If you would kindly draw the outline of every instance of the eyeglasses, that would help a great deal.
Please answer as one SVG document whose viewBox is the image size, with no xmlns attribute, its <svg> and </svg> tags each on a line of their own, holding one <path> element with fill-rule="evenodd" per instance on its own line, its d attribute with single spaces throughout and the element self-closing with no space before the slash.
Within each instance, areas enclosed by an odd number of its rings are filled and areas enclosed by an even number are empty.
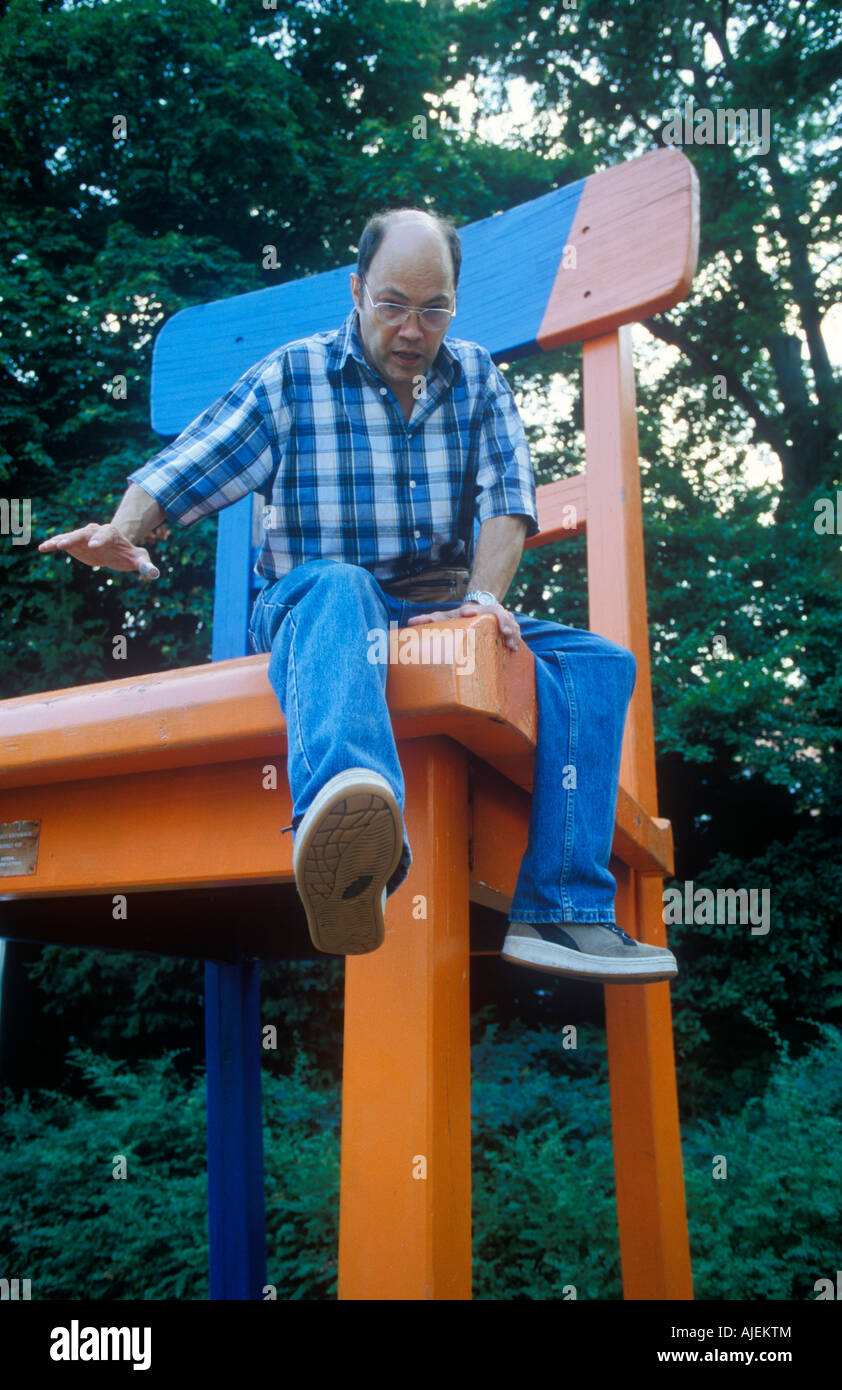
<svg viewBox="0 0 842 1390">
<path fill-rule="evenodd" d="M 405 323 L 413 312 L 418 315 L 420 325 L 430 331 L 440 331 L 448 326 L 450 319 L 455 316 L 455 311 L 439 307 L 430 307 L 421 309 L 384 301 L 374 302 L 364 281 L 363 283 L 376 319 L 382 326 L 397 326 Z"/>
</svg>

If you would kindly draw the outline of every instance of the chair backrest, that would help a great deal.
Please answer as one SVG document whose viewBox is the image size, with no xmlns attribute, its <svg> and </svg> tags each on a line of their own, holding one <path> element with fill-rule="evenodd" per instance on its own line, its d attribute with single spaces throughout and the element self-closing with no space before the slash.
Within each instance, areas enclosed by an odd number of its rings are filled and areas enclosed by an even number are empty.
<svg viewBox="0 0 842 1390">
<path fill-rule="evenodd" d="M 497 361 L 510 361 L 571 342 L 591 339 L 670 307 L 686 296 L 695 268 L 698 244 L 698 184 L 692 165 L 680 151 L 666 147 L 460 229 L 463 253 L 456 331 L 459 337 L 483 344 Z M 184 309 L 165 324 L 155 343 L 152 377 L 152 426 L 161 435 L 174 436 L 233 384 L 244 371 L 283 343 L 339 325 L 350 307 L 349 266 L 272 288 Z M 247 623 L 256 582 L 252 567 L 260 539 L 261 497 L 254 495 L 228 508 L 220 515 L 215 588 L 213 656 L 216 661 L 247 653 Z M 575 533 L 587 524 L 587 497 L 581 479 L 572 479 L 538 488 L 540 534 L 530 544 L 543 544 Z"/>
</svg>

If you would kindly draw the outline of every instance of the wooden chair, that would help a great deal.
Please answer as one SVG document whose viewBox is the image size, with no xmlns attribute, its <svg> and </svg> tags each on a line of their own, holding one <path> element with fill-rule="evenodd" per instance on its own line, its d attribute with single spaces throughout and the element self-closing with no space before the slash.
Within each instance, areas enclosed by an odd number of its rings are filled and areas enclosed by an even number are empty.
<svg viewBox="0 0 842 1390">
<path fill-rule="evenodd" d="M 247 498 L 220 514 L 212 664 L 10 700 L 0 704 L 0 866 L 3 934 L 9 938 L 191 955 L 206 960 L 209 1208 L 212 1298 L 260 1298 L 266 1282 L 261 1134 L 259 960 L 295 954 L 307 933 L 293 885 L 283 719 L 266 677 L 267 656 L 245 656 L 258 499 Z M 346 962 L 338 1296 L 343 1299 L 468 1299 L 471 1295 L 469 975 L 471 902 L 508 911 L 526 838 L 536 727 L 534 661 L 529 649 L 505 650 L 491 616 L 464 620 L 476 637 L 474 672 L 459 676 L 447 665 L 389 667 L 387 694 L 406 782 L 406 818 L 414 862 L 409 877 L 387 905 L 387 938 L 381 950 Z M 613 849 L 618 919 L 634 936 L 663 945 L 662 878 L 673 871 L 671 827 L 658 817 L 633 369 L 629 325 L 685 298 L 696 266 L 699 192 L 692 167 L 680 151 L 659 150 L 462 230 L 464 261 L 457 335 L 484 342 L 500 361 L 583 341 L 586 474 L 538 489 L 540 532 L 531 547 L 586 532 L 590 627 L 635 652 L 639 673 L 626 727 Z M 668 984 L 605 988 L 618 1223 L 626 1299 L 692 1298 Z M 182 311 L 159 334 L 153 370 L 153 425 L 174 435 L 249 366 L 279 344 L 338 323 L 348 307 L 348 267 L 290 285 Z M 127 914 L 114 916 L 115 894 L 127 895 Z"/>
</svg>

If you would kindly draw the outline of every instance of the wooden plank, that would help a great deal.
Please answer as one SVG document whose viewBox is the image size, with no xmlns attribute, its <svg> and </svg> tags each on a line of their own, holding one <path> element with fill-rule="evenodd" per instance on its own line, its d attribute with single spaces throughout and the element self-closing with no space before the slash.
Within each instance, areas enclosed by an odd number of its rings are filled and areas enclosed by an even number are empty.
<svg viewBox="0 0 842 1390">
<path fill-rule="evenodd" d="M 263 654 L 137 678 L 130 678 L 18 698 L 0 703 L 0 788 L 164 769 L 269 755 L 285 748 L 285 723 L 267 677 L 268 655 Z M 401 739 L 447 733 L 460 739 L 481 756 L 518 757 L 534 752 L 537 718 L 534 697 L 534 660 L 524 643 L 516 653 L 504 647 L 493 615 L 429 625 L 424 639 L 418 629 L 404 629 L 407 645 L 395 644 L 396 663 L 389 668 L 387 690 L 396 736 Z M 457 627 L 466 629 L 461 660 L 446 659 Z M 428 641 L 429 664 L 404 662 L 402 654 L 423 656 L 422 640 Z"/>
<path fill-rule="evenodd" d="M 210 1297 L 214 1300 L 262 1300 L 266 1279 L 266 1256 L 261 1087 L 260 960 L 217 961 L 209 957 L 205 963 L 205 1003 L 209 1263 Z M 252 521 L 258 498 L 254 495 L 223 511 L 219 519 L 213 619 L 213 660 L 242 657 L 248 650 L 247 631 L 252 586 Z"/>
<path fill-rule="evenodd" d="M 699 181 L 690 160 L 678 149 L 664 148 L 613 167 L 587 180 L 570 232 L 568 255 L 561 261 L 537 340 L 545 352 L 571 342 L 585 341 L 667 309 L 686 298 L 696 270 L 699 238 Z"/>
<path fill-rule="evenodd" d="M 141 891 L 292 882 L 290 837 L 281 832 L 292 816 L 283 758 L 276 754 L 268 759 L 249 760 L 18 789 L 0 791 L 0 823 L 23 819 L 40 825 L 36 873 L 6 876 L 0 882 L 6 898 L 126 893 Z M 488 765 L 472 763 L 473 872 L 472 899 L 483 902 L 482 885 L 494 890 L 496 907 L 503 895 L 510 898 L 527 836 L 530 796 Z M 670 822 L 653 820 L 620 788 L 613 852 L 650 874 L 672 873 Z M 119 920 L 114 927 L 113 945 L 129 948 L 134 943 Z M 412 743 L 400 742 L 401 759 Z"/>
<path fill-rule="evenodd" d="M 308 335 L 338 328 L 351 310 L 350 274 L 357 266 L 351 262 L 343 267 L 257 291 L 183 309 L 164 324 L 154 343 L 152 371 L 152 426 L 161 435 L 176 435 L 227 391 L 239 376 L 280 347 Z M 579 181 L 460 228 L 462 263 L 455 316 L 448 336 L 483 344 L 495 358 L 509 360 L 537 351 L 537 338 L 585 182 Z M 524 248 L 524 255 L 512 255 L 512 246 Z"/>
<path fill-rule="evenodd" d="M 253 519 L 261 501 L 257 494 L 250 494 L 220 513 L 218 523 L 213 619 L 213 640 L 212 657 L 214 662 L 248 653 L 248 624 L 252 605 L 253 571 Z"/>
<path fill-rule="evenodd" d="M 587 520 L 587 481 L 584 473 L 567 479 L 539 486 L 535 491 L 540 532 L 524 541 L 524 548 L 529 549 L 568 539 L 585 531 Z"/>
<path fill-rule="evenodd" d="M 343 1300 L 468 1300 L 471 1296 L 470 1063 L 467 776 L 465 753 L 446 739 L 422 740 L 406 745 L 401 751 L 407 789 L 406 820 L 414 861 L 409 877 L 387 903 L 385 944 L 371 955 L 347 959 L 343 1075 L 339 1266 L 339 1297 Z"/>
<path fill-rule="evenodd" d="M 35 874 L 0 877 L 0 892 L 7 896 L 60 896 L 92 893 L 129 893 L 151 888 L 186 888 L 291 881 L 291 835 L 281 833 L 292 817 L 283 759 L 271 759 L 278 772 L 277 791 L 264 787 L 264 759 L 186 767 L 170 770 L 9 789 L 0 792 L 0 823 L 23 819 L 40 823 L 40 833 Z M 124 923 L 114 921 L 114 946 L 123 944 Z M 199 936 L 203 925 L 197 920 L 193 927 Z"/>
<path fill-rule="evenodd" d="M 205 962 L 205 1005 L 209 1256 L 211 1300 L 263 1301 L 266 1282 L 266 1256 L 262 1116 L 262 1063 L 260 1013 L 260 962 L 256 961 Z"/>
<path fill-rule="evenodd" d="M 606 1016 L 618 1217 L 625 1298 L 630 1299 L 692 1299 L 692 1289 L 668 982 L 646 985 L 606 986 Z M 621 782 L 650 816 L 657 816 L 657 799 L 634 381 L 630 328 L 625 328 L 584 345 L 584 397 L 590 518 L 588 533 L 590 628 L 632 650 L 638 660 L 638 677 L 628 716 L 621 768 Z M 662 882 L 620 865 L 618 869 L 617 921 L 636 938 L 658 945 L 667 944 L 662 909 Z"/>
</svg>

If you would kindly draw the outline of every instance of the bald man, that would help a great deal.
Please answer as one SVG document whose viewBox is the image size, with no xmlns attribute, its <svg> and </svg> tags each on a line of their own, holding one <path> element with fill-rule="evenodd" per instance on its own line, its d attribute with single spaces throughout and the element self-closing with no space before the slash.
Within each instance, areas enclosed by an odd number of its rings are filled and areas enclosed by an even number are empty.
<svg viewBox="0 0 842 1390">
<path fill-rule="evenodd" d="M 636 676 L 634 655 L 598 635 L 518 613 L 503 606 L 527 537 L 538 532 L 534 481 L 525 434 L 510 388 L 484 347 L 447 335 L 455 310 L 462 249 L 454 226 L 423 209 L 398 208 L 373 216 L 364 227 L 350 284 L 353 307 L 340 328 L 288 343 L 258 363 L 172 443 L 129 477 L 129 487 L 111 523 L 90 525 L 42 542 L 41 550 L 63 549 L 85 563 L 136 572 L 149 583 L 159 575 L 141 541 L 164 519 L 186 527 L 257 489 L 272 500 L 264 514 L 264 541 L 256 568 L 263 581 L 250 620 L 251 650 L 270 652 L 268 675 L 286 720 L 295 878 L 315 947 L 332 955 L 368 953 L 383 944 L 385 901 L 405 880 L 413 861 L 404 823 L 405 788 L 385 695 L 388 660 L 394 659 L 393 631 L 489 611 L 495 615 L 504 643 L 514 650 L 524 640 L 536 658 L 538 732 L 529 837 L 510 912 L 503 959 L 545 972 L 619 984 L 669 979 L 678 969 L 670 951 L 636 942 L 614 920 L 615 881 L 609 870 L 624 723 Z"/>
</svg>

